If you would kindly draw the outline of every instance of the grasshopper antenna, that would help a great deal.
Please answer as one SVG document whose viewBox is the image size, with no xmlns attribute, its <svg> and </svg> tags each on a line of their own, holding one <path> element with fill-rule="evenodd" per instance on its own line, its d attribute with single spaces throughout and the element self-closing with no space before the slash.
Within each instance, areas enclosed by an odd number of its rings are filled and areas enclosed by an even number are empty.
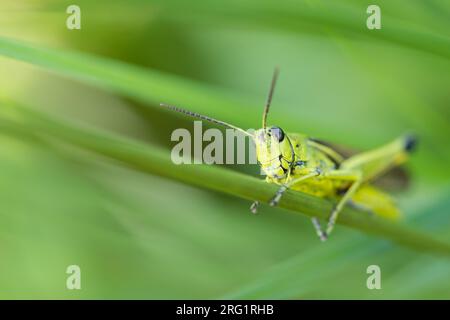
<svg viewBox="0 0 450 320">
<path fill-rule="evenodd" d="M 274 71 L 270 88 L 264 111 L 263 114 L 263 122 L 262 120 L 263 127 L 265 130 L 267 123 L 267 117 L 270 107 L 273 95 L 277 80 L 279 72 L 279 68 L 277 66 Z"/>
<path fill-rule="evenodd" d="M 244 130 L 240 128 L 225 122 L 203 115 L 190 111 L 180 108 L 176 106 L 160 103 L 160 107 L 161 106 L 174 111 L 188 115 L 192 117 L 199 118 L 199 119 L 209 121 L 209 122 L 217 124 L 239 131 L 244 134 L 253 138 L 253 135 Z"/>
</svg>

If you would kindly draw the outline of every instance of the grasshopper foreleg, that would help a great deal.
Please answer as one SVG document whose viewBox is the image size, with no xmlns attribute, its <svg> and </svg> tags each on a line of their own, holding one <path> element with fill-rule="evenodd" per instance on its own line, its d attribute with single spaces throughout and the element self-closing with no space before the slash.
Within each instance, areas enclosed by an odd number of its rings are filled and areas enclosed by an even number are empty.
<svg viewBox="0 0 450 320">
<path fill-rule="evenodd" d="M 313 177 L 318 177 L 321 173 L 322 172 L 318 169 L 314 169 L 312 172 L 307 174 L 291 180 L 280 187 L 277 192 L 274 196 L 269 202 L 270 206 L 276 206 L 279 202 L 284 192 L 292 186 L 298 183 Z"/>
<path fill-rule="evenodd" d="M 254 214 L 256 214 L 260 203 L 259 201 L 255 201 L 251 204 L 250 209 L 250 211 Z"/>
<path fill-rule="evenodd" d="M 279 202 L 284 192 L 292 186 L 300 182 L 313 177 L 317 176 L 321 174 L 321 170 L 317 168 L 315 169 L 314 169 L 309 173 L 300 177 L 293 179 L 286 183 L 280 186 L 280 187 L 276 193 L 273 197 L 268 203 L 272 206 L 276 206 Z M 254 214 L 256 214 L 259 207 L 260 203 L 259 201 L 254 201 L 250 207 L 250 211 Z"/>
</svg>

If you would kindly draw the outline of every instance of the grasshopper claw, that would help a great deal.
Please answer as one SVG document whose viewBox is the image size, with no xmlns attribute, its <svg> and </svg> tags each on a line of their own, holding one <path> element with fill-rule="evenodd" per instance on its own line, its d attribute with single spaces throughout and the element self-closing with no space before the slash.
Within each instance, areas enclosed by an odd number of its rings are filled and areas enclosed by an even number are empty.
<svg viewBox="0 0 450 320">
<path fill-rule="evenodd" d="M 260 201 L 254 201 L 250 207 L 250 211 L 254 214 L 257 214 L 258 208 L 260 203 L 258 202 Z"/>
<path fill-rule="evenodd" d="M 281 197 L 276 198 L 278 197 L 274 197 L 269 203 L 269 205 L 273 207 L 278 205 L 279 201 L 279 198 Z"/>
</svg>

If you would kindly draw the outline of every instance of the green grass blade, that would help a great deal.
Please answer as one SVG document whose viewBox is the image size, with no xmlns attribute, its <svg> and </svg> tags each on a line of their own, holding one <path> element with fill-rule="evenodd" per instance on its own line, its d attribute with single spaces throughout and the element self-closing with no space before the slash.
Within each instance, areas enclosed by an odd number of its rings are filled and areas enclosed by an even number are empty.
<svg viewBox="0 0 450 320">
<path fill-rule="evenodd" d="M 195 110 L 199 112 L 206 112 L 212 103 L 218 111 L 214 116 L 225 119 L 229 113 L 229 106 L 233 106 L 236 110 L 240 110 L 243 119 L 249 119 L 251 108 L 248 108 L 248 104 L 230 97 L 225 93 L 218 89 L 199 84 L 189 80 L 128 64 L 118 61 L 83 53 L 51 49 L 33 45 L 10 39 L 0 37 L 0 54 L 17 60 L 27 62 L 65 76 L 139 100 L 148 104 L 158 105 L 162 102 L 187 106 L 195 106 Z M 170 101 L 166 100 L 170 97 Z"/>
<path fill-rule="evenodd" d="M 31 132 L 47 135 L 120 161 L 129 166 L 141 171 L 161 176 L 204 188 L 228 194 L 250 200 L 257 200 L 265 202 L 276 192 L 277 187 L 256 178 L 215 166 L 201 165 L 173 165 L 168 151 L 116 135 L 88 128 L 79 127 L 60 119 L 54 119 L 47 115 L 18 106 L 10 107 L 4 104 L 3 109 L 1 128 L 6 129 L 10 127 L 19 126 Z M 411 248 L 422 251 L 450 256 L 450 244 L 438 240 L 428 235 L 401 224 L 392 222 L 351 208 L 346 208 L 341 214 L 338 222 L 366 233 L 382 237 Z M 280 207 L 311 216 L 326 218 L 331 210 L 333 204 L 326 200 L 298 192 L 288 191 L 281 202 Z"/>
</svg>

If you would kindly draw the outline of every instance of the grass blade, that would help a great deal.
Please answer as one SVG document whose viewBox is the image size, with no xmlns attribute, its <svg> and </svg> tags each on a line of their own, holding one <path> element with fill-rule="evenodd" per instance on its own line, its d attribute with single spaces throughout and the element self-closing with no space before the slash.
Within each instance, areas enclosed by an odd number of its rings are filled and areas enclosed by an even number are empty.
<svg viewBox="0 0 450 320">
<path fill-rule="evenodd" d="M 5 104 L 0 127 L 4 129 L 19 126 L 32 133 L 48 135 L 119 161 L 138 170 L 176 180 L 200 187 L 232 195 L 249 200 L 258 200 L 264 202 L 271 198 L 278 188 L 274 185 L 268 184 L 257 178 L 215 166 L 201 165 L 176 165 L 172 163 L 168 152 L 162 149 L 116 135 L 92 129 L 79 127 L 60 119 L 56 119 L 41 113 L 19 106 L 9 107 Z M 338 223 L 360 230 L 366 233 L 382 237 L 411 248 L 422 251 L 450 256 L 450 244 L 435 239 L 428 235 L 401 224 L 392 222 L 351 208 L 347 208 L 341 213 Z M 329 201 L 304 194 L 300 192 L 288 191 L 281 202 L 280 207 L 299 213 L 322 218 L 326 218 L 334 205 Z"/>
</svg>

